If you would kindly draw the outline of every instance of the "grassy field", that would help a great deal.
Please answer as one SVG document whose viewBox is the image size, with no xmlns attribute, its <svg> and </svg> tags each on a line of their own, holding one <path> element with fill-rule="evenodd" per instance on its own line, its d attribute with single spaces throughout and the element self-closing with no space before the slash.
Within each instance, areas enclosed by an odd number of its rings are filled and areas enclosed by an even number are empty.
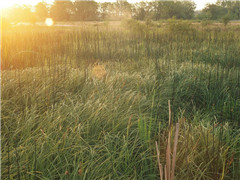
<svg viewBox="0 0 240 180">
<path fill-rule="evenodd" d="M 107 22 L 71 27 L 50 27 L 28 26 L 10 27 L 2 31 L 1 110 L 1 174 L 3 179 L 148 179 L 159 179 L 159 171 L 155 141 L 159 146 L 161 163 L 165 166 L 168 132 L 171 136 L 171 147 L 173 147 L 174 132 L 176 122 L 180 126 L 176 158 L 175 180 L 222 179 L 236 180 L 240 178 L 240 128 L 240 30 L 239 26 L 220 26 L 193 24 L 187 22 L 172 20 L 162 23 L 151 22 L 141 23 L 129 20 L 120 23 L 112 24 Z M 172 125 L 168 125 L 169 113 L 168 100 L 171 105 L 171 113 Z"/>
</svg>

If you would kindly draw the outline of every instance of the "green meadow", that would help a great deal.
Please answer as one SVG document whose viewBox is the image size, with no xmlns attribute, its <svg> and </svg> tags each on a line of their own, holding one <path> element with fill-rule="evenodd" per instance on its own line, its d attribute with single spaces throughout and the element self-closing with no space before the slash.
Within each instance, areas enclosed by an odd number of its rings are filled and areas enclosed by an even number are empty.
<svg viewBox="0 0 240 180">
<path fill-rule="evenodd" d="M 133 20 L 126 20 L 118 23 L 112 22 L 81 23 L 76 26 L 54 26 L 50 27 L 38 26 L 19 26 L 4 28 L 2 32 L 1 89 L 1 174 L 3 179 L 39 179 L 43 180 L 66 179 L 119 179 L 128 180 L 136 179 L 151 180 L 160 178 L 158 158 L 163 166 L 167 163 L 166 152 L 167 144 L 171 145 L 170 159 L 176 158 L 174 175 L 176 180 L 226 180 L 236 180 L 240 178 L 240 49 L 240 26 L 231 24 L 227 26 L 220 24 L 202 24 L 171 19 L 165 22 L 141 22 Z M 176 124 L 180 125 L 176 155 L 173 154 L 174 138 Z"/>
</svg>

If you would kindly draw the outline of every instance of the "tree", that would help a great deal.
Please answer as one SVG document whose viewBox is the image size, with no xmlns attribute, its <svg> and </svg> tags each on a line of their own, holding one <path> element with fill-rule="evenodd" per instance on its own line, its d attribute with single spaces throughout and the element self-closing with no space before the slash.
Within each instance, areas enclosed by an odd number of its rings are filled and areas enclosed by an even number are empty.
<svg viewBox="0 0 240 180">
<path fill-rule="evenodd" d="M 230 21 L 230 19 L 229 15 L 226 15 L 222 17 L 222 23 L 223 21 L 225 28 Z"/>
<path fill-rule="evenodd" d="M 222 5 L 214 4 L 207 4 L 207 6 L 203 9 L 203 13 L 205 13 L 207 18 L 211 20 L 216 20 L 221 18 L 228 13 L 228 12 L 227 8 L 220 6 Z"/>
<path fill-rule="evenodd" d="M 35 10 L 36 16 L 39 20 L 45 20 L 49 15 L 49 11 L 46 3 L 45 2 L 41 2 L 39 3 L 35 6 Z"/>
<path fill-rule="evenodd" d="M 94 1 L 88 1 L 86 0 L 82 1 L 79 0 L 74 2 L 75 18 L 73 19 L 83 21 L 89 21 L 98 20 L 98 3 L 97 3 Z"/>
<path fill-rule="evenodd" d="M 239 20 L 240 18 L 240 1 L 235 1 L 232 7 L 232 13 L 233 13 L 235 18 Z"/>
<path fill-rule="evenodd" d="M 105 19 L 107 18 L 113 20 L 120 20 L 124 18 L 130 18 L 132 15 L 132 5 L 125 0 L 118 0 L 117 2 L 113 3 L 101 3 L 99 8 L 100 16 Z"/>
<path fill-rule="evenodd" d="M 164 19 L 168 19 L 174 17 L 175 17 L 178 19 L 192 19 L 194 15 L 194 11 L 196 7 L 196 5 L 194 2 L 190 1 L 156 1 L 151 3 L 152 8 L 151 8 L 154 20 Z"/>
<path fill-rule="evenodd" d="M 141 20 L 145 20 L 146 18 L 149 14 L 149 10 L 148 6 L 149 7 L 147 3 L 145 2 L 141 2 L 139 3 L 135 3 L 132 8 L 132 16 L 134 19 Z"/>
<path fill-rule="evenodd" d="M 222 0 L 218 0 L 216 4 L 227 9 L 229 17 L 229 18 L 234 19 L 240 19 L 240 1 L 234 0 L 236 1 Z"/>
<path fill-rule="evenodd" d="M 50 14 L 52 18 L 56 21 L 67 21 L 71 20 L 74 13 L 74 8 L 72 2 L 70 0 L 60 1 L 55 0 L 54 4 L 51 6 L 50 10 Z"/>
<path fill-rule="evenodd" d="M 107 2 L 103 2 L 105 3 L 99 3 L 99 9 L 100 17 L 103 21 L 104 20 L 110 17 L 111 14 L 110 9 L 111 3 Z"/>
<path fill-rule="evenodd" d="M 116 13 L 117 11 L 117 16 L 121 18 L 127 18 L 131 17 L 131 4 L 129 3 L 125 0 L 117 0 L 116 4 L 115 2 Z"/>
<path fill-rule="evenodd" d="M 194 2 L 190 1 L 183 1 L 181 5 L 183 6 L 183 11 L 184 11 L 183 15 L 183 19 L 192 19 L 194 16 L 195 11 L 196 7 L 196 4 Z"/>
</svg>

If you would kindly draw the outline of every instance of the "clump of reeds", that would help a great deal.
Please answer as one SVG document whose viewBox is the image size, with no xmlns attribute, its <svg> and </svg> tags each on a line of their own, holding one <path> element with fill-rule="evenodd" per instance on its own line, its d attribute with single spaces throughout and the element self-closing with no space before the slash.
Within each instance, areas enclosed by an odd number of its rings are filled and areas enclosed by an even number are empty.
<svg viewBox="0 0 240 180">
<path fill-rule="evenodd" d="M 174 179 L 174 175 L 176 163 L 176 157 L 178 140 L 179 130 L 179 123 L 176 124 L 176 130 L 174 140 L 174 145 L 173 149 L 172 162 L 171 159 L 171 135 L 172 125 L 172 121 L 171 117 L 172 117 L 170 101 L 168 101 L 169 109 L 169 129 L 167 142 L 166 155 L 166 166 L 165 164 L 164 169 L 163 171 L 163 166 L 161 162 L 160 161 L 160 152 L 158 148 L 158 144 L 156 140 L 156 145 L 157 157 L 159 169 L 160 179 L 163 180 L 164 176 L 165 178 L 165 180 L 172 180 Z"/>
</svg>

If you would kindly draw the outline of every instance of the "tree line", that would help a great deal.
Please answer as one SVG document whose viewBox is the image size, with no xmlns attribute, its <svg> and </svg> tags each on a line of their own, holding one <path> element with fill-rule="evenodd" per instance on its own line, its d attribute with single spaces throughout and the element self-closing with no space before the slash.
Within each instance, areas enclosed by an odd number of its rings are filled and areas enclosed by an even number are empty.
<svg viewBox="0 0 240 180">
<path fill-rule="evenodd" d="M 240 1 L 238 0 L 219 0 L 214 4 L 207 4 L 205 8 L 203 9 L 201 13 L 197 15 L 198 20 L 199 19 L 203 19 L 216 20 L 227 17 L 230 19 L 235 20 L 240 20 Z"/>
<path fill-rule="evenodd" d="M 240 19 L 240 1 L 233 1 L 219 0 L 214 4 L 207 4 L 203 10 L 196 13 L 196 4 L 192 1 L 154 1 L 146 2 L 144 1 L 136 3 L 130 3 L 126 0 L 117 0 L 116 2 L 110 3 L 111 2 L 98 3 L 92 0 L 77 0 L 73 1 L 67 0 L 55 0 L 55 2 L 51 5 L 44 2 L 40 2 L 35 6 L 33 7 L 25 5 L 21 6 L 15 6 L 10 9 L 4 13 L 10 22 L 29 22 L 44 21 L 47 17 L 53 18 L 54 21 L 90 21 L 113 20 L 121 20 L 127 18 L 132 18 L 138 20 L 155 20 L 168 19 L 174 17 L 177 19 L 200 19 L 217 20 L 227 16 L 228 18 L 233 19 Z"/>
</svg>

